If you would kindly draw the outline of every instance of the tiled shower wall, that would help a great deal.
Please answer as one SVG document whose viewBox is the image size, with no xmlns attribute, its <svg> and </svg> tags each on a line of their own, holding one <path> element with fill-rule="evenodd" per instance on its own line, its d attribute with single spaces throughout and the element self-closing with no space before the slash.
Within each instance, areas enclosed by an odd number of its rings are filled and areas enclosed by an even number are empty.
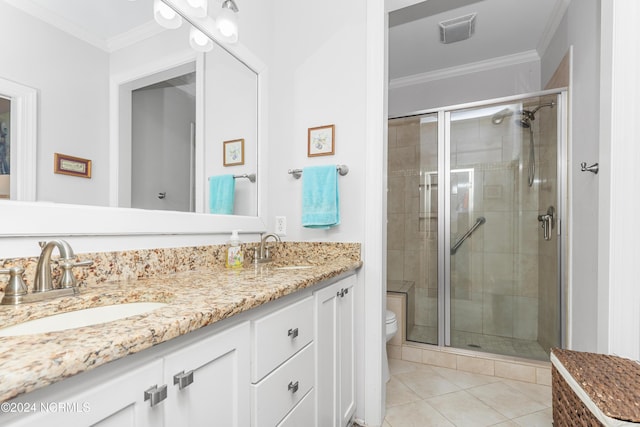
<svg viewBox="0 0 640 427">
<path fill-rule="evenodd" d="M 456 331 L 536 341 L 538 333 L 538 221 L 538 198 L 536 185 L 530 188 L 527 183 L 528 142 L 529 132 L 516 125 L 512 119 L 506 119 L 499 125 L 492 124 L 489 116 L 473 119 L 453 121 L 451 133 L 451 169 L 461 171 L 452 173 L 452 188 L 459 187 L 451 197 L 452 241 L 456 240 L 470 228 L 479 216 L 487 220 L 460 248 L 451 260 L 452 310 L 452 337 Z"/>
<path fill-rule="evenodd" d="M 407 320 L 407 336 L 415 333 L 413 326 L 426 328 L 429 333 L 426 342 L 436 344 L 437 332 L 437 177 L 427 172 L 437 172 L 437 123 L 434 121 L 420 125 L 420 118 L 404 118 L 390 121 L 388 139 L 388 209 L 387 274 L 388 282 L 402 282 L 415 297 L 412 305 L 415 309 L 415 314 Z"/>
</svg>

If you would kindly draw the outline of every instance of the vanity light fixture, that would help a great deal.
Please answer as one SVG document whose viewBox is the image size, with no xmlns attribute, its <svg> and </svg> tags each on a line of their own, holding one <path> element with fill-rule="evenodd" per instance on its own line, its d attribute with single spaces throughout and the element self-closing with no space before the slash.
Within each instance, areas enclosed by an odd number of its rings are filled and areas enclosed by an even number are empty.
<svg viewBox="0 0 640 427">
<path fill-rule="evenodd" d="M 207 13 L 209 0 L 179 0 L 180 6 L 175 5 L 171 0 L 154 0 L 154 16 L 157 23 L 168 29 L 175 29 L 181 26 L 183 18 L 192 25 L 189 38 L 190 44 L 197 51 L 206 52 L 212 49 L 213 43 L 209 36 L 211 36 L 218 41 L 222 41 L 235 44 L 238 40 L 238 19 L 237 14 L 239 10 L 234 0 L 224 0 L 216 16 L 209 17 Z M 195 25 L 202 25 L 198 29 Z"/>
<path fill-rule="evenodd" d="M 186 3 L 189 12 L 192 16 L 196 17 L 203 18 L 207 16 L 208 0 L 187 0 Z"/>
<path fill-rule="evenodd" d="M 173 9 L 160 0 L 154 0 L 154 17 L 157 23 L 162 26 L 168 29 L 175 29 L 180 27 L 182 23 L 182 17 L 176 13 Z"/>
<path fill-rule="evenodd" d="M 206 52 L 210 51 L 213 47 L 213 41 L 206 35 L 202 32 L 196 28 L 192 26 L 190 30 L 189 41 L 192 48 L 197 51 L 202 52 Z"/>
<path fill-rule="evenodd" d="M 222 35 L 226 38 L 228 42 L 233 43 L 237 42 L 238 38 L 238 25 L 237 14 L 239 10 L 234 0 L 225 0 L 222 4 L 222 9 L 216 19 L 216 26 Z"/>
</svg>

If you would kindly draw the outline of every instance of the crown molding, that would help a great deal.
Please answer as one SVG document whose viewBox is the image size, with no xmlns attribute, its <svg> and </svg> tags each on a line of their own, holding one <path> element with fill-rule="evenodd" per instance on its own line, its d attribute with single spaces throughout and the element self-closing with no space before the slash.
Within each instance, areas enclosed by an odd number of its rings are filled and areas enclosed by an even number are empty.
<svg viewBox="0 0 640 427">
<path fill-rule="evenodd" d="M 460 66 L 446 68 L 399 78 L 390 80 L 389 85 L 389 89 L 393 89 L 420 84 L 443 79 L 454 77 L 516 65 L 529 62 L 541 61 L 536 49 L 523 52 L 490 59 L 467 64 Z"/>
<path fill-rule="evenodd" d="M 129 46 L 148 38 L 152 37 L 166 30 L 153 20 L 147 22 L 126 32 L 106 40 L 106 50 L 110 53 Z"/>
</svg>

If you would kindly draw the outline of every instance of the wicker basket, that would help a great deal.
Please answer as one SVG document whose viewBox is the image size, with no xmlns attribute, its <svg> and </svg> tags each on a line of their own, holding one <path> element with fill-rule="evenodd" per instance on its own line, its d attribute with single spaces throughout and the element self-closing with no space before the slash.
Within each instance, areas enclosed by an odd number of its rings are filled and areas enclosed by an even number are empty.
<svg viewBox="0 0 640 427">
<path fill-rule="evenodd" d="M 594 404 L 608 417 L 630 422 L 640 423 L 640 365 L 634 361 L 614 356 L 557 349 L 553 349 L 552 353 L 586 393 Z M 554 426 L 599 426 L 603 425 L 576 394 L 557 369 L 552 365 L 552 389 Z"/>
</svg>

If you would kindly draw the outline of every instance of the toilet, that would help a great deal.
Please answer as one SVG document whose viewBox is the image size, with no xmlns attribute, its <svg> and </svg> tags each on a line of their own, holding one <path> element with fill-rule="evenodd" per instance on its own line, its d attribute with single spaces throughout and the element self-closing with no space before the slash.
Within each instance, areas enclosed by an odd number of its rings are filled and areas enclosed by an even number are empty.
<svg viewBox="0 0 640 427">
<path fill-rule="evenodd" d="M 386 334 L 386 344 L 394 337 L 398 330 L 398 326 L 397 319 L 395 313 L 389 310 L 386 310 L 385 328 Z M 390 378 L 387 353 L 385 344 L 383 366 L 383 379 L 385 383 L 388 382 Z"/>
<path fill-rule="evenodd" d="M 386 342 L 389 342 L 396 334 L 398 329 L 398 325 L 396 316 L 394 312 L 386 309 Z"/>
</svg>

